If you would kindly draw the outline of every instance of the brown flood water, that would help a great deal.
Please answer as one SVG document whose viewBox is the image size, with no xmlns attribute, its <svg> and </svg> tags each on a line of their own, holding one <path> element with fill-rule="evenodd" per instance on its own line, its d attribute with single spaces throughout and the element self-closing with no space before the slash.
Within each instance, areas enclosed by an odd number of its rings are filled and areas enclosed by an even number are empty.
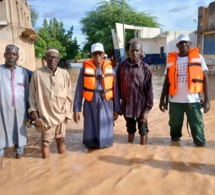
<svg viewBox="0 0 215 195">
<path fill-rule="evenodd" d="M 185 123 L 183 129 L 183 136 L 180 143 L 176 144 L 172 144 L 169 136 L 168 113 L 161 113 L 158 107 L 163 80 L 163 69 L 153 70 L 153 77 L 155 100 L 154 106 L 149 116 L 149 134 L 148 145 L 143 146 L 139 145 L 139 136 L 137 133 L 133 144 L 127 144 L 127 136 L 124 119 L 121 117 L 115 122 L 115 135 L 113 147 L 99 150 L 87 150 L 82 144 L 82 121 L 78 125 L 71 121 L 68 126 L 66 142 L 67 152 L 63 155 L 58 155 L 55 143 L 52 144 L 51 149 L 50 159 L 46 160 L 41 159 L 40 144 L 40 134 L 34 130 L 29 129 L 29 143 L 25 150 L 26 156 L 19 160 L 14 159 L 12 148 L 6 150 L 3 164 L 3 168 L 0 172 L 0 195 L 7 195 L 81 195 L 129 195 L 133 194 L 142 195 L 215 195 L 215 154 L 214 150 L 215 146 L 215 84 L 215 76 L 210 76 L 211 104 L 211 109 L 209 113 L 204 115 L 205 130 L 205 134 L 207 141 L 206 147 L 202 148 L 198 148 L 193 145 L 192 140 L 187 131 Z M 70 68 L 69 72 L 75 89 L 76 82 L 79 70 Z"/>
</svg>

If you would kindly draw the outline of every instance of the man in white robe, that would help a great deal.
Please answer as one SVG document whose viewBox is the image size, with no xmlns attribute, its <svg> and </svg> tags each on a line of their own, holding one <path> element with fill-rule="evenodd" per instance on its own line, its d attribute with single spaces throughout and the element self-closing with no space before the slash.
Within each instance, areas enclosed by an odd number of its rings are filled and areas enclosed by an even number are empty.
<svg viewBox="0 0 215 195">
<path fill-rule="evenodd" d="M 16 159 L 21 158 L 21 156 L 24 152 L 24 147 L 27 143 L 26 117 L 27 111 L 27 106 L 29 91 L 29 80 L 27 72 L 23 68 L 19 67 L 16 63 L 19 57 L 19 49 L 14 45 L 6 45 L 4 56 L 5 60 L 5 64 L 0 65 L 0 80 L 1 78 L 0 87 L 0 170 L 2 166 L 4 152 L 4 148 L 14 146 L 14 151 L 16 154 Z"/>
</svg>

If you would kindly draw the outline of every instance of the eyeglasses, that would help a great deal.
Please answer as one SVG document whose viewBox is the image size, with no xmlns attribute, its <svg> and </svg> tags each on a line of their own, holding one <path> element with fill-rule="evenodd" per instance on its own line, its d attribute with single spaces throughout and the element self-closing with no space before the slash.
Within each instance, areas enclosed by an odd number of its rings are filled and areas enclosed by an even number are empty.
<svg viewBox="0 0 215 195">
<path fill-rule="evenodd" d="M 51 56 L 47 56 L 45 57 L 49 60 L 53 60 L 55 61 L 59 60 L 59 57 Z"/>
</svg>

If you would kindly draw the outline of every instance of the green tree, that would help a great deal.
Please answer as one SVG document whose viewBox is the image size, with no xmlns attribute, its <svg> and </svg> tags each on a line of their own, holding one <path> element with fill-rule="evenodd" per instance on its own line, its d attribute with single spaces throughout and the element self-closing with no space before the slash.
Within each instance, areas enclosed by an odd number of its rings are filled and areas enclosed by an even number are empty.
<svg viewBox="0 0 215 195">
<path fill-rule="evenodd" d="M 81 19 L 80 23 L 82 26 L 81 30 L 84 35 L 85 33 L 87 41 L 83 49 L 85 52 L 90 51 L 90 45 L 96 42 L 100 42 L 104 44 L 106 53 L 113 54 L 113 44 L 111 32 L 111 29 L 115 29 L 115 23 L 122 23 L 122 6 L 117 3 L 110 1 L 101 1 L 96 9 L 88 12 L 86 17 Z M 125 0 L 122 0 L 124 4 L 124 18 L 125 24 L 132 25 L 150 27 L 158 27 L 161 25 L 157 21 L 157 17 L 152 16 L 150 12 L 139 12 L 134 8 L 129 5 Z M 127 41 L 134 37 L 134 31 L 126 31 L 125 36 Z"/>
<path fill-rule="evenodd" d="M 39 17 L 39 13 L 36 11 L 37 10 L 32 7 L 30 7 L 31 20 L 32 26 L 35 30 L 36 28 L 36 24 Z"/>
<path fill-rule="evenodd" d="M 64 28 L 63 22 L 60 22 L 55 18 L 48 20 L 44 19 L 42 27 L 38 29 L 38 34 L 40 38 L 35 44 L 35 51 L 36 57 L 42 58 L 43 57 L 45 52 L 48 47 L 53 47 L 59 50 L 60 55 L 61 59 L 74 59 L 79 52 L 79 46 L 76 38 L 77 37 L 73 38 L 73 27 L 70 28 L 67 32 Z"/>
</svg>

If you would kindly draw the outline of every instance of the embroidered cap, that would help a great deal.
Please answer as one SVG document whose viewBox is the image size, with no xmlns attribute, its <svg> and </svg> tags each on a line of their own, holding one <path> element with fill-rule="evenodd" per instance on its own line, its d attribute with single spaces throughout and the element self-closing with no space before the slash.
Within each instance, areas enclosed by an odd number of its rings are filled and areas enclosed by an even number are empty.
<svg viewBox="0 0 215 195">
<path fill-rule="evenodd" d="M 181 41 L 190 41 L 190 37 L 186 34 L 182 34 L 178 36 L 177 39 L 177 44 Z"/>
<path fill-rule="evenodd" d="M 58 53 L 59 55 L 59 51 L 57 49 L 53 48 L 48 48 L 45 53 L 46 54 L 50 52 Z"/>
<path fill-rule="evenodd" d="M 97 51 L 105 52 L 104 51 L 104 49 L 103 44 L 99 43 L 94 43 L 96 44 L 91 45 L 91 52 L 93 53 Z"/>
</svg>

